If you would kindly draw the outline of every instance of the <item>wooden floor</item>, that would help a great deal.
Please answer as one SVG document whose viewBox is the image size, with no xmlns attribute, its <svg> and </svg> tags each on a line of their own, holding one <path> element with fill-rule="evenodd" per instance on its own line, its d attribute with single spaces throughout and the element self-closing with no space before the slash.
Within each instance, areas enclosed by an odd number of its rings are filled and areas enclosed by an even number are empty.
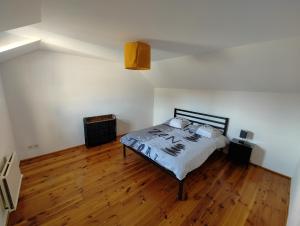
<svg viewBox="0 0 300 226">
<path fill-rule="evenodd" d="M 231 164 L 223 153 L 217 152 L 210 157 L 201 167 L 190 175 L 186 181 L 186 188 L 188 195 L 188 201 L 177 201 L 175 197 L 177 193 L 177 185 L 176 181 L 157 167 L 146 161 L 129 150 L 127 157 L 124 161 L 120 142 L 116 142 L 87 150 L 83 146 L 22 162 L 21 167 L 24 177 L 18 209 L 10 215 L 8 225 L 68 225 L 72 226 L 91 225 L 136 225 L 140 226 L 149 225 L 203 225 L 207 226 L 218 225 L 238 226 L 247 225 L 258 226 L 262 225 L 279 226 L 285 225 L 287 215 L 290 183 L 289 179 L 270 172 L 259 167 L 251 166 L 247 169 Z"/>
</svg>

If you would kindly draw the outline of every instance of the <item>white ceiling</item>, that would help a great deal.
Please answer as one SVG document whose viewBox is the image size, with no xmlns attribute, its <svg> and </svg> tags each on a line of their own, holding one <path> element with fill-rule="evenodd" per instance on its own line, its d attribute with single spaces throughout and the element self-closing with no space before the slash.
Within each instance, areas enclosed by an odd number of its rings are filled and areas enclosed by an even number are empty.
<svg viewBox="0 0 300 226">
<path fill-rule="evenodd" d="M 42 0 L 42 22 L 37 24 L 9 31 L 10 35 L 16 36 L 16 41 L 20 36 L 28 40 L 35 40 L 35 42 L 27 44 L 27 48 L 21 49 L 20 54 L 40 48 L 99 58 L 112 61 L 123 61 L 123 46 L 126 41 L 139 40 L 145 41 L 151 44 L 153 65 L 151 70 L 142 74 L 156 87 L 227 89 L 234 89 L 254 91 L 289 92 L 300 92 L 300 83 L 298 62 L 300 46 L 300 0 L 151 0 Z M 17 55 L 18 51 L 14 48 L 12 54 L 5 52 L 4 60 Z M 293 41 L 288 40 L 294 37 Z M 254 43 L 259 45 L 250 45 Z"/>
<path fill-rule="evenodd" d="M 153 61 L 158 60 L 193 54 L 197 54 L 252 43 L 285 38 L 300 35 L 300 0 L 185 0 L 90 0 L 86 1 L 78 0 L 43 0 L 42 5 L 42 22 L 34 26 L 36 38 L 43 38 L 45 31 L 48 35 L 48 46 L 53 46 L 74 52 L 82 52 L 86 55 L 90 51 L 85 46 L 92 45 L 94 49 L 99 47 L 97 57 L 115 60 L 122 60 L 122 49 L 124 42 L 131 40 L 144 40 L 151 44 L 153 52 Z M 52 44 L 50 34 L 69 41 L 59 43 L 58 38 Z M 63 43 L 72 43 L 77 41 L 77 44 L 67 46 Z M 31 35 L 32 31 L 27 32 L 22 32 Z"/>
<path fill-rule="evenodd" d="M 40 22 L 41 20 L 41 0 L 25 0 L 27 1 L 21 0 L 0 0 L 0 32 L 27 25 Z"/>
</svg>

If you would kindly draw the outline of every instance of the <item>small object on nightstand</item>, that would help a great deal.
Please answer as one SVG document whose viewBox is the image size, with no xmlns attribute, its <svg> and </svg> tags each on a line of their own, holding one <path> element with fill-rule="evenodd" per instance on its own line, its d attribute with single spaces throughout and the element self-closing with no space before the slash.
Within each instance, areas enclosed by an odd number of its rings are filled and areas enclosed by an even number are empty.
<svg viewBox="0 0 300 226">
<path fill-rule="evenodd" d="M 228 154 L 228 158 L 233 161 L 237 163 L 244 164 L 248 166 L 250 162 L 250 158 L 251 156 L 252 150 L 254 147 L 254 145 L 246 141 L 233 138 L 230 142 Z"/>
<path fill-rule="evenodd" d="M 241 130 L 240 133 L 239 137 L 245 139 L 246 139 L 248 135 L 248 131 L 244 130 Z"/>
</svg>

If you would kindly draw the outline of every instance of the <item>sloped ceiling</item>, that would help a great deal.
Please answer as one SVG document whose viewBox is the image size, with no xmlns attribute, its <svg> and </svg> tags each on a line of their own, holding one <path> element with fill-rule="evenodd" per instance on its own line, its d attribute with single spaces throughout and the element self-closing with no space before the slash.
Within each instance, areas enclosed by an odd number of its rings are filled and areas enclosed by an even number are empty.
<svg viewBox="0 0 300 226">
<path fill-rule="evenodd" d="M 228 88 L 241 87 L 238 89 L 255 90 L 264 90 L 269 86 L 267 81 L 269 77 L 262 82 L 263 86 L 256 82 L 260 75 L 252 76 L 248 73 L 238 76 L 235 68 L 230 68 L 221 64 L 215 65 L 219 61 L 228 60 L 228 54 L 234 54 L 234 60 L 230 59 L 235 64 L 246 65 L 247 60 L 256 60 L 248 57 L 239 60 L 238 54 L 250 51 L 251 43 L 262 43 L 273 40 L 282 40 L 300 36 L 300 1 L 296 0 L 198 0 L 150 0 L 91 0 L 87 1 L 77 0 L 42 0 L 42 18 L 41 23 L 9 31 L 11 35 L 21 36 L 27 39 L 41 40 L 38 48 L 41 48 L 99 58 L 112 61 L 123 61 L 123 46 L 126 41 L 141 40 L 150 43 L 152 47 L 152 70 L 143 74 L 157 87 L 197 88 L 201 87 L 210 88 Z M 283 89 L 295 90 L 293 81 L 299 82 L 294 73 L 297 68 L 293 68 L 291 83 Z M 275 91 L 281 91 L 280 84 L 285 81 L 278 80 L 275 87 L 266 90 Z M 268 64 L 272 68 L 271 60 Z M 288 69 L 289 65 L 283 67 Z M 215 82 L 217 78 L 220 82 Z M 230 83 L 230 79 L 235 81 Z"/>
<path fill-rule="evenodd" d="M 147 79 L 152 82 L 154 87 L 165 88 L 192 89 L 238 90 L 243 91 L 273 92 L 290 93 L 300 93 L 300 35 L 299 37 L 258 43 L 240 46 L 203 54 L 180 57 L 155 62 L 151 70 L 142 72 Z"/>
<path fill-rule="evenodd" d="M 19 0 L 1 0 L 0 3 L 0 32 L 23 26 L 29 25 L 35 23 L 41 22 L 41 0 L 25 0 L 27 1 Z"/>
<path fill-rule="evenodd" d="M 0 63 L 21 55 L 32 52 L 40 48 L 40 39 L 25 38 L 21 36 L 13 35 L 9 33 L 5 32 L 0 33 Z"/>
<path fill-rule="evenodd" d="M 152 57 L 154 61 L 187 55 L 198 54 L 251 43 L 280 39 L 300 35 L 300 0 L 253 0 L 249 1 L 239 0 L 189 0 L 185 1 L 179 0 L 125 0 L 91 0 L 87 1 L 77 0 L 43 0 L 42 5 L 42 22 L 29 29 L 27 33 L 25 28 L 22 33 L 28 36 L 33 35 L 38 38 L 44 37 L 46 31 L 48 38 L 44 42 L 62 49 L 87 53 L 90 46 L 99 47 L 99 56 L 103 50 L 102 58 L 117 60 L 122 60 L 122 48 L 125 41 L 132 40 L 144 40 L 151 44 L 153 51 Z M 64 46 L 66 42 L 60 42 L 58 37 L 81 43 L 81 45 Z M 35 29 L 34 35 L 31 29 Z M 52 44 L 54 38 L 56 42 Z"/>
</svg>

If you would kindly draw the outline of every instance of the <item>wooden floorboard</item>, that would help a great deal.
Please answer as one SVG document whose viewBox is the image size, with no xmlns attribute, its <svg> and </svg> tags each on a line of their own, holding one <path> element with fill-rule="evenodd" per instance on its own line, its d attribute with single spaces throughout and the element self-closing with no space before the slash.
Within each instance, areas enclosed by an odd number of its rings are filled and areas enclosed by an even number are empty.
<svg viewBox="0 0 300 226">
<path fill-rule="evenodd" d="M 161 225 L 169 225 L 240 226 L 244 225 L 251 226 L 269 225 L 284 226 L 287 218 L 290 182 L 288 178 L 281 176 L 259 167 L 251 165 L 247 168 L 231 164 L 222 152 L 215 152 L 200 168 L 189 175 L 186 181 L 187 201 L 176 201 L 177 187 L 177 182 L 171 177 L 160 169 L 128 150 L 127 158 L 123 159 L 121 144 L 117 141 L 90 149 L 81 146 L 21 162 L 21 170 L 24 175 L 18 207 L 16 211 L 10 214 L 8 225 L 47 225 L 51 226 L 60 225 L 80 226 L 85 225 Z"/>
</svg>

